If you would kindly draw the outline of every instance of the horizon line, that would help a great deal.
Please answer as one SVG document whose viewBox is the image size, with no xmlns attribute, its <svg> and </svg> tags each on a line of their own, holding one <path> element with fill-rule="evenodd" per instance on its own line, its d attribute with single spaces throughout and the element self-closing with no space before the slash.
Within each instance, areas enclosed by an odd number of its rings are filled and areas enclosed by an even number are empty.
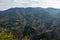
<svg viewBox="0 0 60 40">
<path fill-rule="evenodd" d="M 60 8 L 50 7 L 13 7 L 9 8 L 0 10 L 1 11 L 3 11 L 14 8 L 43 8 L 44 10 L 44 8 L 48 9 L 49 8 L 56 9 L 60 9 Z"/>
</svg>

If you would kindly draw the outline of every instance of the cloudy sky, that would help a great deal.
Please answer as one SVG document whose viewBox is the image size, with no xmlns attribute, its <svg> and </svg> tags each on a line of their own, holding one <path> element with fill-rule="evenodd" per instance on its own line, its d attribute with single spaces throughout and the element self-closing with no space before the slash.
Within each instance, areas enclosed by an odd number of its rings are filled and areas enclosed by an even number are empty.
<svg viewBox="0 0 60 40">
<path fill-rule="evenodd" d="M 45 8 L 49 7 L 60 8 L 60 0 L 0 0 L 0 10 L 3 10 L 14 7 L 41 7 Z"/>
</svg>

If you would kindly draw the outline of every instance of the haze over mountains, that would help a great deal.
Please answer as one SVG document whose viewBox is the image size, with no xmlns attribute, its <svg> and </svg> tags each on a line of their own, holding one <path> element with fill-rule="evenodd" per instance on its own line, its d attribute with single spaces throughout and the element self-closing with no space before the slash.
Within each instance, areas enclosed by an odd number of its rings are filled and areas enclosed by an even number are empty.
<svg viewBox="0 0 60 40">
<path fill-rule="evenodd" d="M 60 9 L 55 9 L 55 8 L 12 8 L 4 11 L 0 11 L 0 20 L 2 18 L 2 19 L 5 19 L 6 18 L 9 19 L 10 16 L 12 17 L 12 16 L 16 16 L 16 14 L 17 14 L 17 16 L 19 15 L 19 16 L 21 15 L 21 16 L 23 16 L 23 18 L 27 18 L 28 15 L 28 18 L 31 17 L 35 16 L 35 19 L 37 17 L 37 18 L 43 17 L 45 19 L 46 16 L 46 20 L 48 18 L 51 17 L 51 18 L 54 18 L 54 17 L 59 17 L 60 14 L 59 13 L 60 12 Z M 17 14 L 18 13 L 18 14 Z"/>
<path fill-rule="evenodd" d="M 37 30 L 37 34 L 39 34 L 41 32 L 45 32 L 49 30 L 57 31 L 57 35 L 58 33 L 59 35 L 60 36 L 59 32 L 60 33 L 58 30 L 60 30 L 60 9 L 50 8 L 32 8 L 28 7 L 30 8 L 11 8 L 7 10 L 3 11 L 0 11 L 0 28 L 14 29 L 19 30 L 17 31 L 22 32 L 24 29 L 27 23 L 31 24 L 31 26 L 32 28 Z M 29 28 L 30 28 L 30 27 L 29 26 Z M 32 29 L 31 28 L 31 30 L 32 30 Z M 29 31 L 28 30 L 28 32 L 29 32 Z"/>
<path fill-rule="evenodd" d="M 60 11 L 60 9 L 55 8 L 40 8 L 42 9 L 43 9 L 51 14 L 55 15 L 59 13 Z M 32 7 L 28 7 L 28 9 L 32 9 Z M 40 9 L 39 7 L 36 7 L 37 10 L 39 8 Z M 18 9 L 19 8 L 15 8 L 14 9 Z M 19 9 L 23 9 L 25 8 L 21 8 Z M 11 8 L 9 9 L 13 9 L 13 8 Z M 27 9 L 26 7 L 25 9 Z M 7 10 L 8 10 L 8 9 L 7 8 Z M 1 11 L 0 10 L 0 12 L 1 12 Z"/>
<path fill-rule="evenodd" d="M 12 17 L 12 19 L 16 19 L 21 20 L 19 19 L 27 20 L 33 22 L 35 19 L 35 21 L 38 20 L 40 21 L 40 19 L 42 23 L 50 23 L 48 22 L 56 18 L 57 17 L 58 18 L 60 14 L 59 11 L 60 13 L 60 9 L 50 8 L 12 8 L 4 11 L 0 11 L 0 22 L 11 19 Z"/>
</svg>

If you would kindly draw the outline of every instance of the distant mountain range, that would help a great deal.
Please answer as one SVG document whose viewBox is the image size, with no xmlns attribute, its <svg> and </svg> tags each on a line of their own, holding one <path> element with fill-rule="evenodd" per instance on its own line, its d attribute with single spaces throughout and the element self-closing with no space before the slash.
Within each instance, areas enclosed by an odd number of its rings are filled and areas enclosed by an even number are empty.
<svg viewBox="0 0 60 40">
<path fill-rule="evenodd" d="M 52 15 L 57 15 L 60 11 L 60 9 L 54 8 L 34 8 L 37 9 L 42 9 L 48 12 Z M 7 10 L 12 10 L 10 11 L 14 10 L 12 11 L 20 10 L 18 11 L 27 10 L 28 12 L 32 9 L 35 9 L 30 7 L 28 8 L 11 8 Z M 5 11 L 7 11 L 6 9 Z M 2 12 L 1 10 L 0 12 Z"/>
</svg>

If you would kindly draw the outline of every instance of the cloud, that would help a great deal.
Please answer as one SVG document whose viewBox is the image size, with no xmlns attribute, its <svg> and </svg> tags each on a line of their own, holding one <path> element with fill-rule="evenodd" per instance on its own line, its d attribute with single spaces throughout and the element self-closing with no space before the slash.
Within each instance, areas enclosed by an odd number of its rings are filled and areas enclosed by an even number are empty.
<svg viewBox="0 0 60 40">
<path fill-rule="evenodd" d="M 60 0 L 0 0 L 0 10 L 2 10 L 14 7 L 45 7 L 43 8 L 49 7 L 60 8 Z"/>
<path fill-rule="evenodd" d="M 12 7 L 12 5 L 13 1 L 11 0 L 0 0 L 0 10 L 8 9 L 8 8 Z"/>
</svg>

